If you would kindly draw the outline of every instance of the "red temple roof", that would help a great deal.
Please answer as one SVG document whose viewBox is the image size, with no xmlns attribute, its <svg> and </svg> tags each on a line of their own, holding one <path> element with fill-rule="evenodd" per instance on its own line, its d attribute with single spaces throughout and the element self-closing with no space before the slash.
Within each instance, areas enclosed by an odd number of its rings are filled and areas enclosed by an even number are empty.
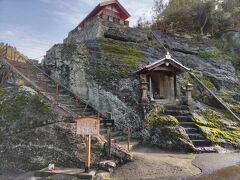
<svg viewBox="0 0 240 180">
<path fill-rule="evenodd" d="M 86 21 L 95 16 L 98 15 L 99 12 L 107 6 L 111 5 L 115 7 L 120 13 L 121 19 L 125 20 L 130 17 L 130 15 L 127 11 L 118 1 L 119 0 L 109 0 L 98 4 L 85 18 L 77 27 L 82 26 Z"/>
</svg>

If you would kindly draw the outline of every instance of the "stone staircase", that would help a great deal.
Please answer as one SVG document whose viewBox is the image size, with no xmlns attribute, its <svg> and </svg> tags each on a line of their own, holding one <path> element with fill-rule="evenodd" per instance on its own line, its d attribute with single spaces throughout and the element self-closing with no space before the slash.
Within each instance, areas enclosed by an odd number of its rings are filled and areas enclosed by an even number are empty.
<svg viewBox="0 0 240 180">
<path fill-rule="evenodd" d="M 26 84 L 32 87 L 39 92 L 45 97 L 52 103 L 58 106 L 64 110 L 70 118 L 69 122 L 74 124 L 74 119 L 81 116 L 85 116 L 98 117 L 101 113 L 95 109 L 85 101 L 80 98 L 70 91 L 65 87 L 61 85 L 55 80 L 48 76 L 44 71 L 40 65 L 34 65 L 29 63 L 16 62 L 18 61 L 5 60 L 11 67 L 15 73 L 19 74 L 24 79 Z M 118 148 L 119 146 L 119 151 L 127 156 L 132 156 L 131 154 L 126 148 L 126 143 L 127 137 L 122 130 L 117 130 L 112 133 L 112 137 L 111 142 L 117 144 L 113 147 Z M 101 123 L 100 128 L 100 134 L 97 138 L 96 136 L 93 141 L 98 141 L 101 143 L 107 143 L 107 132 L 106 127 L 105 129 Z M 127 158 L 132 159 L 132 157 Z"/>
<path fill-rule="evenodd" d="M 198 152 L 215 152 L 211 146 L 211 142 L 203 136 L 203 135 L 199 127 L 195 125 L 194 121 L 192 119 L 192 114 L 190 111 L 189 107 L 185 105 L 166 105 L 164 106 L 165 110 L 165 114 L 174 116 L 179 122 L 180 124 L 185 130 L 190 139 L 195 147 L 195 151 Z"/>
</svg>

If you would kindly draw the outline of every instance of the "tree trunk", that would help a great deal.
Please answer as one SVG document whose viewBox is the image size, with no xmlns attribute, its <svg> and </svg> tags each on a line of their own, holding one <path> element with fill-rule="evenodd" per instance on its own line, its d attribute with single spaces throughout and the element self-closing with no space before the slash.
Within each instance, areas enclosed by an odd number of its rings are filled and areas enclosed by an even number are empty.
<svg viewBox="0 0 240 180">
<path fill-rule="evenodd" d="M 204 36 L 204 34 L 203 29 L 204 29 L 206 25 L 208 20 L 208 16 L 206 16 L 203 26 L 200 28 L 201 35 Z"/>
</svg>

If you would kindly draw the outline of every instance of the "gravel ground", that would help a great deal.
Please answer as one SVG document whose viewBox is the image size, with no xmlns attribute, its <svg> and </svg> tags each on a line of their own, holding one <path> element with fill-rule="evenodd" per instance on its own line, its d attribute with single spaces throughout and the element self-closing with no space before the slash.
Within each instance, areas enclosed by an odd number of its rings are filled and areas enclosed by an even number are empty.
<svg viewBox="0 0 240 180">
<path fill-rule="evenodd" d="M 134 160 L 120 167 L 113 172 L 112 177 L 114 180 L 123 179 L 184 179 L 191 179 L 210 180 L 214 179 L 223 180 L 236 180 L 240 179 L 240 153 L 233 153 L 217 154 L 213 153 L 209 154 L 184 154 L 173 152 L 169 152 L 161 150 L 157 148 L 139 146 L 133 150 L 134 156 Z M 10 179 L 19 180 L 23 180 L 27 179 L 32 180 L 38 180 L 38 178 L 34 178 L 32 171 L 24 174 L 7 176 L 0 173 L 0 180 L 6 180 Z M 55 179 L 59 179 L 59 177 Z"/>
<path fill-rule="evenodd" d="M 160 150 L 156 148 L 142 147 L 140 146 L 133 150 L 134 156 L 134 160 L 118 168 L 112 175 L 113 178 L 118 179 L 195 179 L 201 177 L 211 180 L 213 176 L 217 176 L 213 172 L 226 167 L 232 166 L 240 163 L 240 153 L 233 153 L 217 154 L 213 153 L 209 154 L 181 154 L 172 152 L 168 152 Z M 229 168 L 228 170 L 222 169 L 224 170 L 217 172 L 220 174 L 225 173 L 225 179 L 236 179 L 240 173 L 235 173 L 240 171 L 240 167 L 235 165 L 232 171 Z M 232 175 L 227 178 L 229 173 L 225 172 L 232 172 Z"/>
<path fill-rule="evenodd" d="M 154 148 L 142 147 L 138 147 L 133 151 L 134 155 L 134 160 L 131 162 L 124 165 L 120 167 L 112 174 L 112 178 L 119 179 L 157 179 L 162 178 L 175 179 L 184 178 L 197 175 L 201 173 L 200 169 L 192 165 L 192 162 L 196 155 L 192 154 L 187 154 L 171 153 L 159 150 L 160 149 Z"/>
</svg>

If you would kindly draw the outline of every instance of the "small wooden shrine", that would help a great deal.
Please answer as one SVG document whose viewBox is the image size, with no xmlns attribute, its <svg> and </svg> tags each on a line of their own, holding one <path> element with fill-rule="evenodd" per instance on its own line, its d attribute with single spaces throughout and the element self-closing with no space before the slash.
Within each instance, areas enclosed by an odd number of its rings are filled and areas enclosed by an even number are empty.
<svg viewBox="0 0 240 180">
<path fill-rule="evenodd" d="M 190 69 L 186 67 L 182 64 L 176 60 L 175 60 L 171 57 L 169 53 L 167 53 L 167 54 L 164 58 L 144 67 L 137 71 L 137 74 L 139 74 L 141 79 L 142 98 L 142 102 L 156 101 L 164 103 L 171 102 L 175 101 L 177 98 L 177 75 L 189 71 Z"/>
</svg>

